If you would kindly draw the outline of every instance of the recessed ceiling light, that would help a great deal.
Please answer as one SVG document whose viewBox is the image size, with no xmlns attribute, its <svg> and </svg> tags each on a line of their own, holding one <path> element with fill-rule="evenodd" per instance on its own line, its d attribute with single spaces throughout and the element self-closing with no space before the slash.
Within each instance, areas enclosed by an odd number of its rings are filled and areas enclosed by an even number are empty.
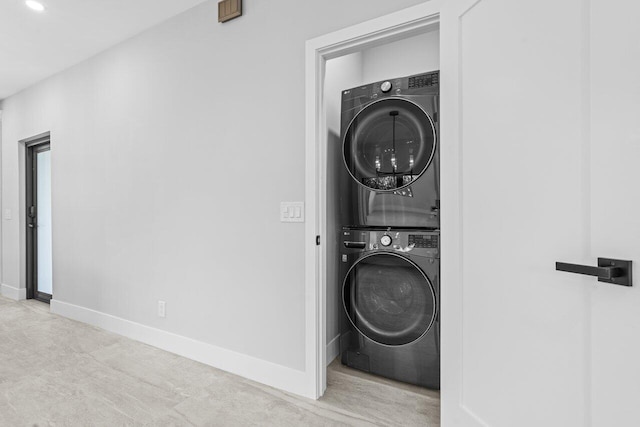
<svg viewBox="0 0 640 427">
<path fill-rule="evenodd" d="M 36 11 L 41 12 L 45 10 L 45 8 L 43 4 L 37 1 L 33 0 L 26 0 L 25 3 L 29 8 Z"/>
</svg>

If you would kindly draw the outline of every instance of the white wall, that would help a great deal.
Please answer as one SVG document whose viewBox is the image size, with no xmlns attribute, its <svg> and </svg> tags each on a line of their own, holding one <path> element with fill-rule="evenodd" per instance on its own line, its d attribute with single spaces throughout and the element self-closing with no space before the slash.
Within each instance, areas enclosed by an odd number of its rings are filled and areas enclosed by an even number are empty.
<svg viewBox="0 0 640 427">
<path fill-rule="evenodd" d="M 439 26 L 433 26 L 429 32 L 409 38 L 375 47 L 362 52 L 363 83 L 368 83 L 398 77 L 411 75 L 439 69 L 440 60 L 439 39 Z"/>
<path fill-rule="evenodd" d="M 340 251 L 338 233 L 343 225 L 339 222 L 340 210 L 337 191 L 341 191 L 336 180 L 337 169 L 344 167 L 342 156 L 342 142 L 340 138 L 341 94 L 342 90 L 386 79 L 406 76 L 439 69 L 439 34 L 438 27 L 434 27 L 429 32 L 340 57 L 327 61 L 324 100 L 328 138 L 327 167 L 327 225 L 328 235 L 326 239 L 328 247 L 327 260 L 327 320 L 326 331 L 328 347 L 327 352 L 327 362 L 337 355 L 338 350 L 339 322 L 342 306 L 340 293 L 343 279 L 339 270 L 340 264 L 339 259 Z"/>
<path fill-rule="evenodd" d="M 327 290 L 326 301 L 327 313 L 326 317 L 327 363 L 331 362 L 339 352 L 339 316 L 341 300 L 339 294 L 341 283 L 339 272 L 340 263 L 339 258 L 339 244 L 338 233 L 343 225 L 340 221 L 340 211 L 345 208 L 340 205 L 339 192 L 344 190 L 340 188 L 338 174 L 344 168 L 340 135 L 341 115 L 341 97 L 342 90 L 360 85 L 362 81 L 362 55 L 358 52 L 333 59 L 326 62 L 324 89 L 324 103 L 327 131 L 327 235 L 325 239 L 327 247 Z"/>
<path fill-rule="evenodd" d="M 216 23 L 217 1 L 209 1 L 4 101 L 2 155 L 2 205 L 14 212 L 12 220 L 3 220 L 2 250 L 3 284 L 24 289 L 24 202 L 20 187 L 24 173 L 18 140 L 51 130 L 53 215 L 54 299 L 160 329 L 294 369 L 304 370 L 304 275 L 303 225 L 279 223 L 279 202 L 285 200 L 304 200 L 304 42 L 309 38 L 422 2 L 418 0 L 369 0 L 300 2 L 292 0 L 265 1 L 245 0 L 243 17 L 225 24 Z M 166 300 L 167 318 L 156 317 L 157 300 Z"/>
</svg>

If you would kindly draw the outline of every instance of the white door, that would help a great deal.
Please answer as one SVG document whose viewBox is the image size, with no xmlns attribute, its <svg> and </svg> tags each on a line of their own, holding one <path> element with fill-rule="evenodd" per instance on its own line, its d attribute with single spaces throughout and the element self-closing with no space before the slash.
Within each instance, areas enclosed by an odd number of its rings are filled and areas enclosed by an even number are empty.
<svg viewBox="0 0 640 427">
<path fill-rule="evenodd" d="M 638 25 L 640 6 L 628 0 L 448 0 L 442 10 L 442 227 L 443 231 L 442 276 L 442 388 L 442 425 L 533 426 L 640 426 L 640 278 L 633 288 L 598 282 L 596 278 L 555 271 L 556 261 L 595 266 L 599 257 L 640 260 L 640 126 L 640 31 Z"/>
<path fill-rule="evenodd" d="M 640 263 L 640 25 L 640 3 L 627 0 L 591 0 L 590 60 L 590 119 L 591 237 L 591 259 L 600 256 L 633 260 L 634 264 L 635 282 L 632 289 L 598 283 L 591 285 L 591 396 L 593 426 L 640 426 L 640 272 L 637 267 Z"/>
</svg>

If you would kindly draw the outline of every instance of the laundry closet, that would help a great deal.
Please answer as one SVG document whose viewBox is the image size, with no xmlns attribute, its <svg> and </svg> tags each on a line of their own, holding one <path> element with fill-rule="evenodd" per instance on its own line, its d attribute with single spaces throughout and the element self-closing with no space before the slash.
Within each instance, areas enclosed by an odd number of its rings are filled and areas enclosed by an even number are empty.
<svg viewBox="0 0 640 427">
<path fill-rule="evenodd" d="M 324 87 L 324 103 L 327 136 L 326 171 L 327 269 L 326 320 L 327 364 L 338 358 L 343 365 L 379 376 L 436 390 L 440 388 L 439 292 L 440 276 L 439 108 L 439 27 L 431 26 L 430 31 L 327 60 Z"/>
</svg>

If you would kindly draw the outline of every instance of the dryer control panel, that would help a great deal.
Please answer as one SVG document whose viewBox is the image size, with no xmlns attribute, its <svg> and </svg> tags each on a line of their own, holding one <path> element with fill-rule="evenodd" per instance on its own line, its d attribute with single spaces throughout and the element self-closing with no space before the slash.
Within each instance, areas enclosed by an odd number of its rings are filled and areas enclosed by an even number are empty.
<svg viewBox="0 0 640 427">
<path fill-rule="evenodd" d="M 415 92 L 425 95 L 425 88 L 432 88 L 436 92 L 438 91 L 439 81 L 439 71 L 433 71 L 431 72 L 399 78 L 389 79 L 342 91 L 342 101 L 347 102 L 355 99 L 366 100 L 369 102 L 380 97 L 410 95 Z"/>
<path fill-rule="evenodd" d="M 439 74 L 440 73 L 436 72 L 429 73 L 420 75 L 412 76 L 408 78 L 407 87 L 408 89 L 419 88 L 430 86 L 438 85 L 439 81 Z"/>
</svg>

